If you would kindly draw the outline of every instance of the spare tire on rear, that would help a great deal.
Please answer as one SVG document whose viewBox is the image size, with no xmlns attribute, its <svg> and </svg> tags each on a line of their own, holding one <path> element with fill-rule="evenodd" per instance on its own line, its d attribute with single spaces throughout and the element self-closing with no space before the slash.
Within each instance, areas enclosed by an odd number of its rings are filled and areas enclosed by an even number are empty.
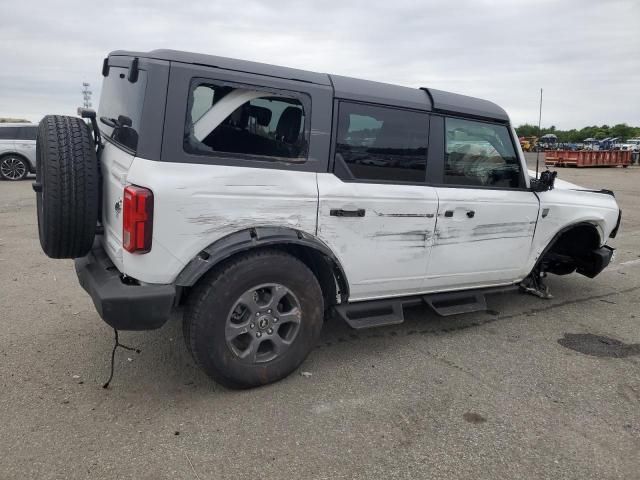
<svg viewBox="0 0 640 480">
<path fill-rule="evenodd" d="M 37 198 L 37 212 L 40 243 L 44 252 L 51 258 L 76 258 L 84 256 L 90 251 L 95 235 L 99 209 L 99 173 L 94 142 L 88 126 L 82 119 L 75 117 L 50 115 L 44 117 L 40 122 L 37 136 L 36 157 L 36 180 L 34 187 Z"/>
</svg>

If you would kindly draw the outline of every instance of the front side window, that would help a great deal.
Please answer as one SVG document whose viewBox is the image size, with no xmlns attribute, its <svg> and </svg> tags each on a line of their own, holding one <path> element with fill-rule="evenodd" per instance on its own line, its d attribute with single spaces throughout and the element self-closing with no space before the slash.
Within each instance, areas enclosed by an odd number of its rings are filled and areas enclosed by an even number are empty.
<svg viewBox="0 0 640 480">
<path fill-rule="evenodd" d="M 184 146 L 186 152 L 200 154 L 213 154 L 217 152 L 251 157 L 255 159 L 276 160 L 281 159 L 305 161 L 307 153 L 307 130 L 305 126 L 305 109 L 300 99 L 284 94 L 228 86 L 208 84 L 198 84 L 191 90 L 186 122 Z"/>
<path fill-rule="evenodd" d="M 517 188 L 522 186 L 522 170 L 520 162 L 515 152 L 508 130 L 506 126 L 455 118 L 446 118 L 446 147 L 444 177 L 444 184 L 480 186 L 495 188 Z"/>
<path fill-rule="evenodd" d="M 339 108 L 336 144 L 336 162 L 343 162 L 353 178 L 361 180 L 377 181 L 391 181 L 421 183 L 425 181 L 428 128 L 428 114 L 392 108 L 341 102 Z"/>
</svg>

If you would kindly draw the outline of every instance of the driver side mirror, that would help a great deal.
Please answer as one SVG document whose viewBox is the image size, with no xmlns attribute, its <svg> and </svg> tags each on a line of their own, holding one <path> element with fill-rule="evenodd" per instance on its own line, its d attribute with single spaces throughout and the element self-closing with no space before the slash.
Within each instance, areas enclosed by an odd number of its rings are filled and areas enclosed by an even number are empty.
<svg viewBox="0 0 640 480">
<path fill-rule="evenodd" d="M 541 173 L 539 179 L 532 179 L 530 183 L 532 192 L 542 192 L 554 189 L 555 180 L 557 176 L 557 171 L 552 171 L 546 170 Z"/>
</svg>

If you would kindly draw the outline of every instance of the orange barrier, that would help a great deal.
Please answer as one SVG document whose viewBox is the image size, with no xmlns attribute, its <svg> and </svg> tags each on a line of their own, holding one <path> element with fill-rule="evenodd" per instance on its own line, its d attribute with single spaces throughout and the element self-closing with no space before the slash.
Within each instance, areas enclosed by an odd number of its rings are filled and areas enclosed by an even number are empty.
<svg viewBox="0 0 640 480">
<path fill-rule="evenodd" d="M 607 151 L 571 151 L 560 150 L 556 151 L 549 151 L 545 152 L 545 164 L 551 166 L 594 167 L 612 167 L 621 166 L 626 167 L 631 164 L 631 151 L 623 151 L 619 150 Z"/>
</svg>

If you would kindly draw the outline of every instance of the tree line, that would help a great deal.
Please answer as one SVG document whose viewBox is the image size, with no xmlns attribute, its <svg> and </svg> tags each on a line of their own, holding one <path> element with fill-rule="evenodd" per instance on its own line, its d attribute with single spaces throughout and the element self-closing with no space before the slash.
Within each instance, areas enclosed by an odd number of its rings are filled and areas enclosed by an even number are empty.
<svg viewBox="0 0 640 480">
<path fill-rule="evenodd" d="M 611 137 L 618 137 L 622 140 L 640 137 L 640 127 L 631 127 L 624 123 L 611 126 L 606 125 L 598 126 L 588 126 L 581 129 L 559 130 L 554 126 L 539 128 L 535 125 L 525 124 L 516 128 L 517 135 L 520 137 L 529 137 L 533 136 L 540 137 L 546 134 L 554 134 L 558 137 L 558 141 L 562 143 L 576 143 L 581 142 L 587 138 L 594 138 L 598 140 Z"/>
<path fill-rule="evenodd" d="M 29 123 L 29 120 L 18 118 L 12 118 L 0 117 L 0 123 Z"/>
</svg>

